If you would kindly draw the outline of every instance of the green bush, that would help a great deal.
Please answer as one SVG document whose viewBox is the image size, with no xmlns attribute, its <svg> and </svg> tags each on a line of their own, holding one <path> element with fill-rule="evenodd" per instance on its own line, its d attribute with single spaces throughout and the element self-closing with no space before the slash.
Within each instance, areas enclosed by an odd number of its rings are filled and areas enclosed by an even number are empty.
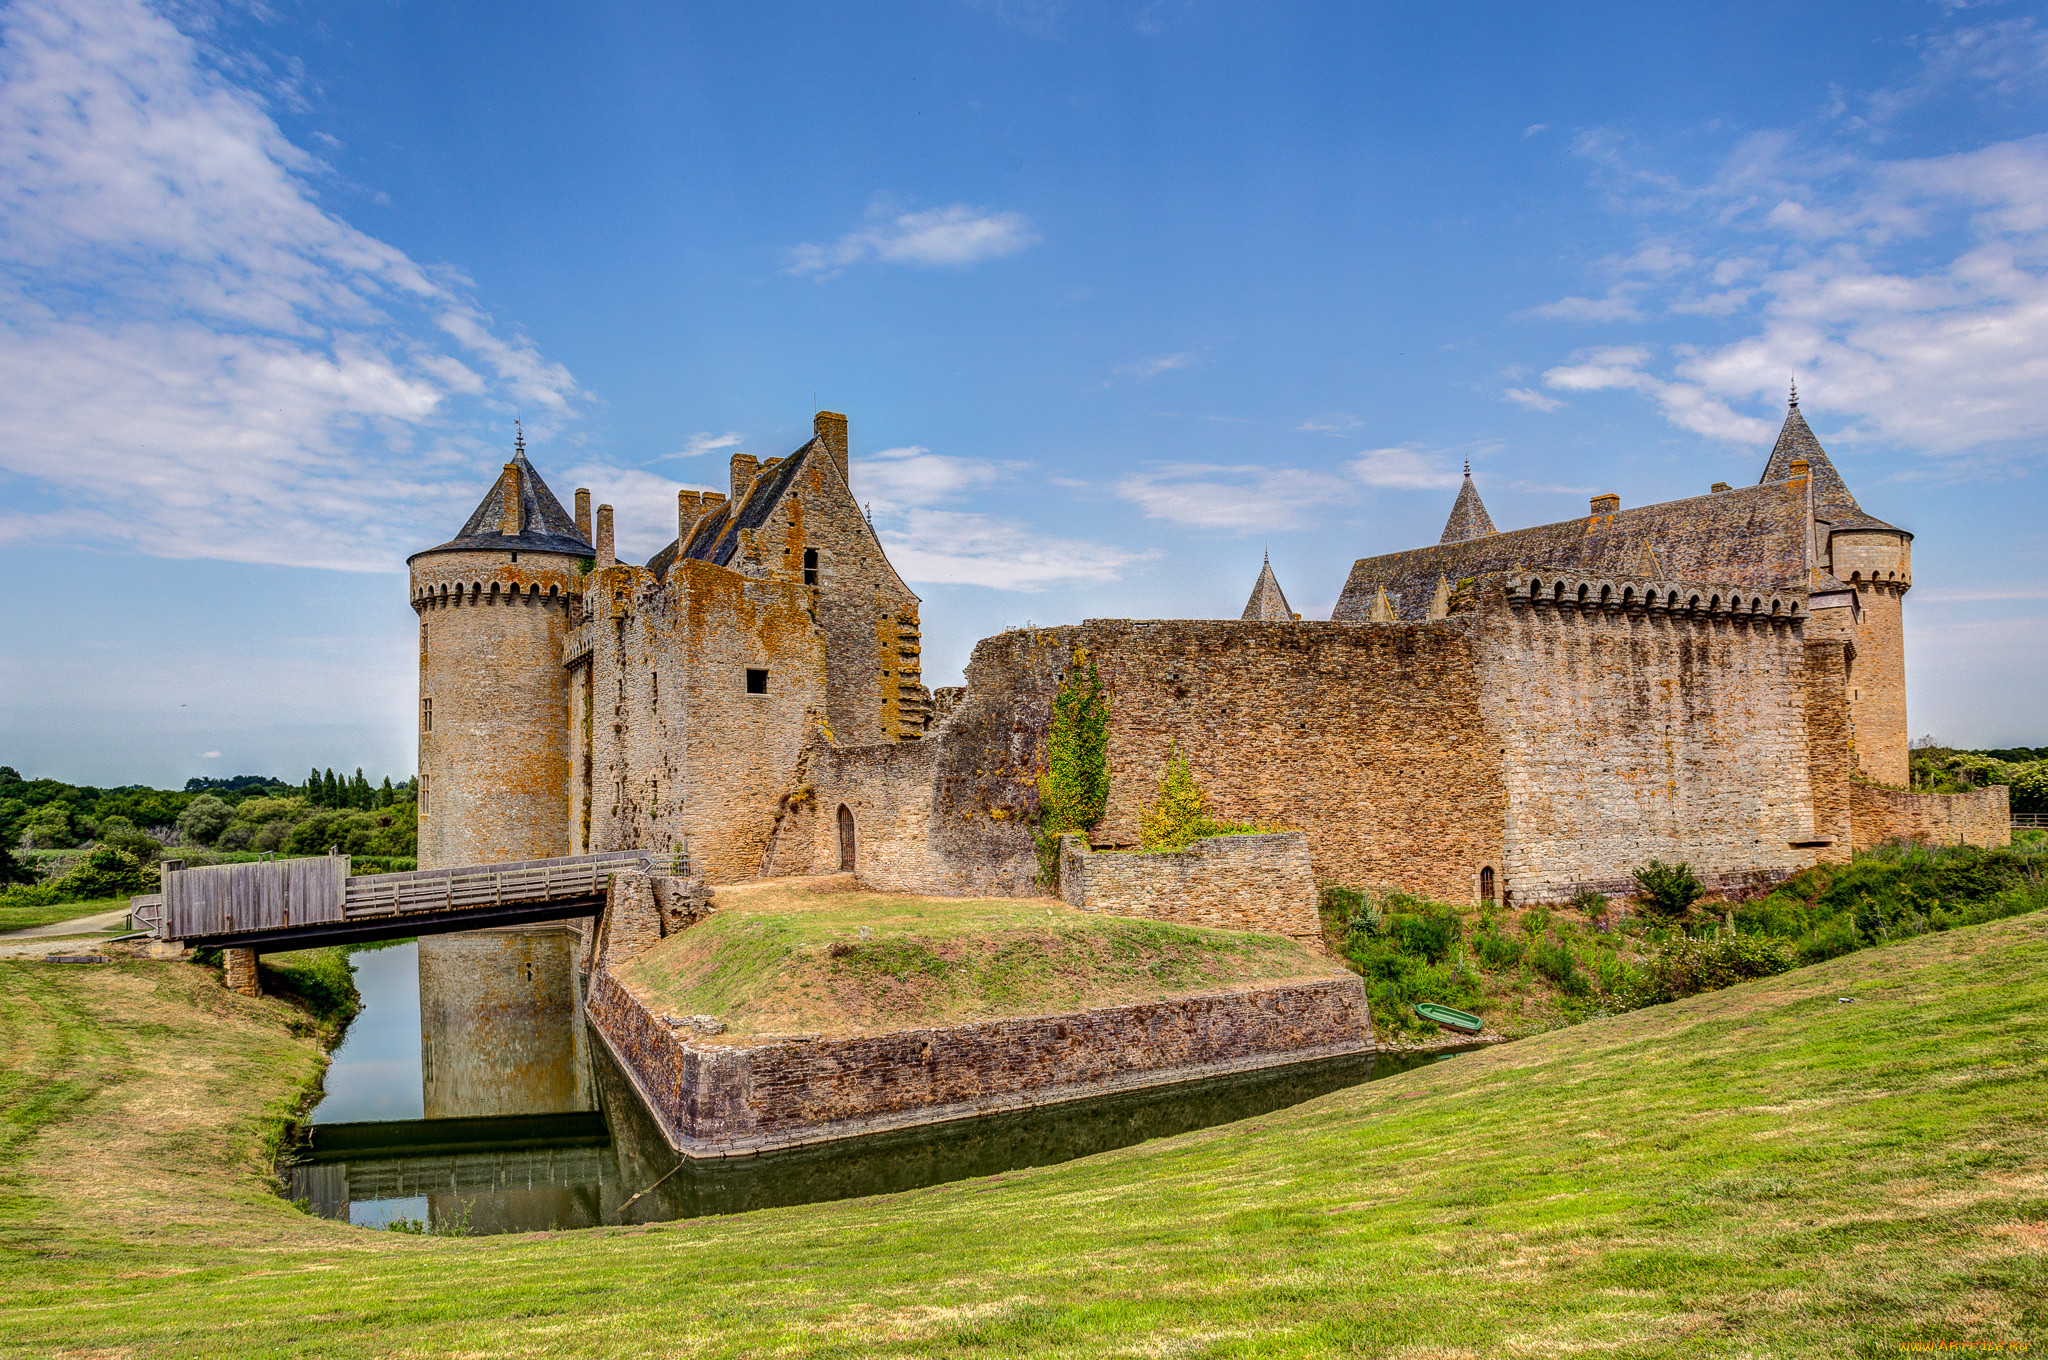
<svg viewBox="0 0 2048 1360">
<path fill-rule="evenodd" d="M 1388 919 L 1389 934 L 1399 940 L 1403 952 L 1434 963 L 1441 962 L 1450 954 L 1460 937 L 1461 925 L 1458 915 L 1451 907 L 1438 903 L 1425 903 L 1422 911 L 1398 913 Z"/>
<path fill-rule="evenodd" d="M 1553 935 L 1547 934 L 1535 942 L 1531 955 L 1531 961 L 1536 970 L 1548 979 L 1569 997 L 1584 998 L 1592 995 L 1592 983 L 1580 966 L 1568 944 Z"/>
<path fill-rule="evenodd" d="M 1034 831 L 1042 884 L 1052 887 L 1057 871 L 1058 842 L 1060 835 L 1091 830 L 1103 815 L 1109 790 L 1108 739 L 1108 699 L 1093 662 L 1080 649 L 1075 650 L 1053 700 L 1045 744 L 1046 769 L 1037 782 L 1038 808 Z"/>
<path fill-rule="evenodd" d="M 193 800 L 178 817 L 176 825 L 182 839 L 198 845 L 212 845 L 234 819 L 234 810 L 224 801 L 212 794 L 203 794 Z"/>
<path fill-rule="evenodd" d="M 1597 922 L 1604 919 L 1610 908 L 1610 900 L 1606 895 L 1591 889 L 1583 889 L 1572 898 L 1572 906 L 1583 914 L 1588 920 Z"/>
<path fill-rule="evenodd" d="M 1655 1000 L 1671 1000 L 1733 985 L 1741 981 L 1783 973 L 1795 965 L 1794 957 L 1782 944 L 1754 937 L 1734 934 L 1711 939 L 1678 938 L 1663 947 L 1646 965 L 1648 989 Z"/>
<path fill-rule="evenodd" d="M 1632 872 L 1647 908 L 1654 914 L 1668 920 L 1682 919 L 1705 893 L 1705 889 L 1686 862 L 1668 865 L 1658 860 L 1653 860 Z"/>
</svg>

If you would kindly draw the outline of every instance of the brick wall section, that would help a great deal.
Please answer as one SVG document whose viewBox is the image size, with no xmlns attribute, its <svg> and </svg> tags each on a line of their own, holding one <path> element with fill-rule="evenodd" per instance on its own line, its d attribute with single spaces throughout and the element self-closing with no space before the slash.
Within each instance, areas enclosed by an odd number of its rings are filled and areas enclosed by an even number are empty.
<svg viewBox="0 0 2048 1360">
<path fill-rule="evenodd" d="M 2004 847 L 2011 843 L 2010 791 L 2005 786 L 1991 786 L 1959 794 L 1912 793 L 1857 781 L 1848 788 L 1856 849 L 1862 849 L 1893 842 L 1974 845 L 1988 847 Z"/>
<path fill-rule="evenodd" d="M 1711 884 L 1742 889 L 1779 879 L 1813 863 L 1813 832 L 1804 625 L 1767 611 L 1757 621 L 1727 617 L 1728 591 L 1699 588 L 1657 587 L 1658 605 L 1648 608 L 1644 583 L 1610 587 L 1566 577 L 1560 604 L 1556 580 L 1546 579 L 1533 605 L 1524 581 L 1483 580 L 1476 589 L 1483 621 L 1479 638 L 1486 709 L 1498 720 L 1488 735 L 1504 764 L 1509 807 L 1502 887 L 1518 902 L 1559 901 L 1588 886 L 1602 892 L 1632 891 L 1630 870 L 1652 858 L 1687 862 Z M 1715 617 L 1706 606 L 1718 596 L 1725 612 Z"/>
<path fill-rule="evenodd" d="M 418 858 L 422 869 L 571 854 L 569 830 L 569 681 L 562 667 L 562 645 L 568 631 L 570 598 L 578 579 L 578 559 L 551 553 L 462 551 L 424 553 L 411 562 L 412 602 L 420 621 L 420 699 L 433 701 L 433 728 L 426 732 L 421 711 L 415 713 L 423 787 Z"/>
<path fill-rule="evenodd" d="M 246 996 L 257 996 L 261 994 L 256 951 L 237 947 L 223 950 L 224 982 L 228 990 Z"/>
<path fill-rule="evenodd" d="M 738 1045 L 696 1044 L 655 1017 L 607 973 L 593 982 L 586 1014 L 640 1089 L 676 1149 L 694 1156 L 751 1151 L 865 1133 L 1368 1049 L 1372 1034 L 1361 981 L 1349 978 L 944 1028 L 904 1030 L 875 1037 Z"/>
<path fill-rule="evenodd" d="M 1070 834 L 1061 838 L 1058 893 L 1067 903 L 1081 909 L 1224 929 L 1284 934 L 1311 944 L 1321 939 L 1317 892 L 1306 834 L 1290 833 L 1200 838 L 1182 852 L 1138 853 L 1093 853 L 1084 837 Z"/>
</svg>

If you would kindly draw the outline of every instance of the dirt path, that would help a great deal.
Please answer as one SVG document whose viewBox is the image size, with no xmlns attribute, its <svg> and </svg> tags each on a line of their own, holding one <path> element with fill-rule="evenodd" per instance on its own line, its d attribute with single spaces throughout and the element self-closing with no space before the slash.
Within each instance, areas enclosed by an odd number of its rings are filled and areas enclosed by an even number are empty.
<svg viewBox="0 0 2048 1360">
<path fill-rule="evenodd" d="M 125 906 L 107 911 L 0 934 L 0 941 L 26 940 L 63 936 L 103 933 L 116 933 L 122 930 L 129 914 L 129 909 Z"/>
</svg>

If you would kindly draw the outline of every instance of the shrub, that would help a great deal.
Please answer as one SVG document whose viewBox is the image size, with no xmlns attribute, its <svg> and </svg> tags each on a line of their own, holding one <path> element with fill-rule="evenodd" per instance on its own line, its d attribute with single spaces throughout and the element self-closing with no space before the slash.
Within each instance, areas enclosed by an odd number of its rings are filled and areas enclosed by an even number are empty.
<svg viewBox="0 0 2048 1360">
<path fill-rule="evenodd" d="M 1522 941 L 1500 934 L 1490 921 L 1472 939 L 1473 948 L 1482 966 L 1492 971 L 1499 971 L 1520 966 L 1525 954 L 1525 947 Z"/>
<path fill-rule="evenodd" d="M 1538 907 L 1525 911 L 1520 919 L 1520 927 L 1532 941 L 1549 929 L 1552 914 L 1546 909 Z"/>
<path fill-rule="evenodd" d="M 1088 831 L 1098 823 L 1106 806 L 1109 784 L 1108 743 L 1108 701 L 1094 664 L 1077 648 L 1054 696 L 1045 744 L 1046 769 L 1037 782 L 1038 812 L 1034 833 L 1042 883 L 1051 887 L 1057 872 L 1058 839 L 1062 834 Z"/>
<path fill-rule="evenodd" d="M 1400 942 L 1403 952 L 1436 963 L 1446 958 L 1460 937 L 1460 921 L 1455 911 L 1446 904 L 1426 903 L 1422 912 L 1395 914 L 1389 921 L 1389 933 Z"/>
<path fill-rule="evenodd" d="M 1795 965 L 1793 957 L 1781 944 L 1735 933 L 1713 939 L 1680 938 L 1664 946 L 1647 964 L 1648 981 L 1660 1000 L 1668 1000 L 1726 987 L 1745 980 L 1782 973 Z"/>
<path fill-rule="evenodd" d="M 234 811 L 223 800 L 211 794 L 204 794 L 193 800 L 177 818 L 176 826 L 182 839 L 200 845 L 210 845 L 220 838 L 221 834 L 234 819 Z"/>
<path fill-rule="evenodd" d="M 1633 877 L 1647 906 L 1655 914 L 1668 920 L 1682 919 L 1705 893 L 1705 889 L 1686 862 L 1668 866 L 1659 860 L 1653 860 L 1633 871 Z"/>
<path fill-rule="evenodd" d="M 1589 921 L 1598 922 L 1604 919 L 1610 908 L 1610 900 L 1606 895 L 1591 889 L 1583 889 L 1573 897 L 1571 905 L 1583 914 Z"/>
<path fill-rule="evenodd" d="M 1591 995 L 1593 989 L 1589 978 L 1581 969 L 1569 946 L 1553 935 L 1546 935 L 1534 942 L 1531 958 L 1536 970 L 1551 981 L 1568 996 L 1581 998 Z"/>
<path fill-rule="evenodd" d="M 1145 850 L 1179 850 L 1191 843 L 1210 822 L 1207 812 L 1207 800 L 1194 777 L 1186 759 L 1175 746 L 1170 746 L 1166 768 L 1161 778 L 1155 800 L 1141 815 L 1141 839 Z"/>
</svg>

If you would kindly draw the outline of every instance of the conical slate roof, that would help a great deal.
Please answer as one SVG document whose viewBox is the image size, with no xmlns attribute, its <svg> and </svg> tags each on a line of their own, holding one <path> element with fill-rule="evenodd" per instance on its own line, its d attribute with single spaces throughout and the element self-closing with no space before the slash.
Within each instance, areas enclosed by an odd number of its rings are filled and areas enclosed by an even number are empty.
<svg viewBox="0 0 2048 1360">
<path fill-rule="evenodd" d="M 1894 529 L 1863 511 L 1801 414 L 1795 389 L 1789 403 L 1788 413 L 1759 484 L 1788 481 L 1792 476 L 1791 461 L 1802 458 L 1808 462 L 1813 483 L 1813 499 L 1816 518 L 1830 522 L 1837 529 L 1855 525 Z"/>
<path fill-rule="evenodd" d="M 1295 617 L 1282 591 L 1268 559 L 1264 564 L 1248 602 L 1241 616 L 1242 621 L 1294 621 Z"/>
<path fill-rule="evenodd" d="M 573 518 L 561 505 L 526 456 L 522 435 L 517 439 L 511 465 L 519 474 L 520 531 L 512 536 L 501 533 L 506 472 L 502 473 L 454 538 L 428 552 L 471 550 L 551 552 L 583 557 L 595 556 L 594 546 L 579 533 Z"/>
<path fill-rule="evenodd" d="M 1462 485 L 1440 541 L 1441 545 L 1468 541 L 1494 535 L 1498 532 L 1483 504 L 1472 480 L 1468 465 Z"/>
</svg>

